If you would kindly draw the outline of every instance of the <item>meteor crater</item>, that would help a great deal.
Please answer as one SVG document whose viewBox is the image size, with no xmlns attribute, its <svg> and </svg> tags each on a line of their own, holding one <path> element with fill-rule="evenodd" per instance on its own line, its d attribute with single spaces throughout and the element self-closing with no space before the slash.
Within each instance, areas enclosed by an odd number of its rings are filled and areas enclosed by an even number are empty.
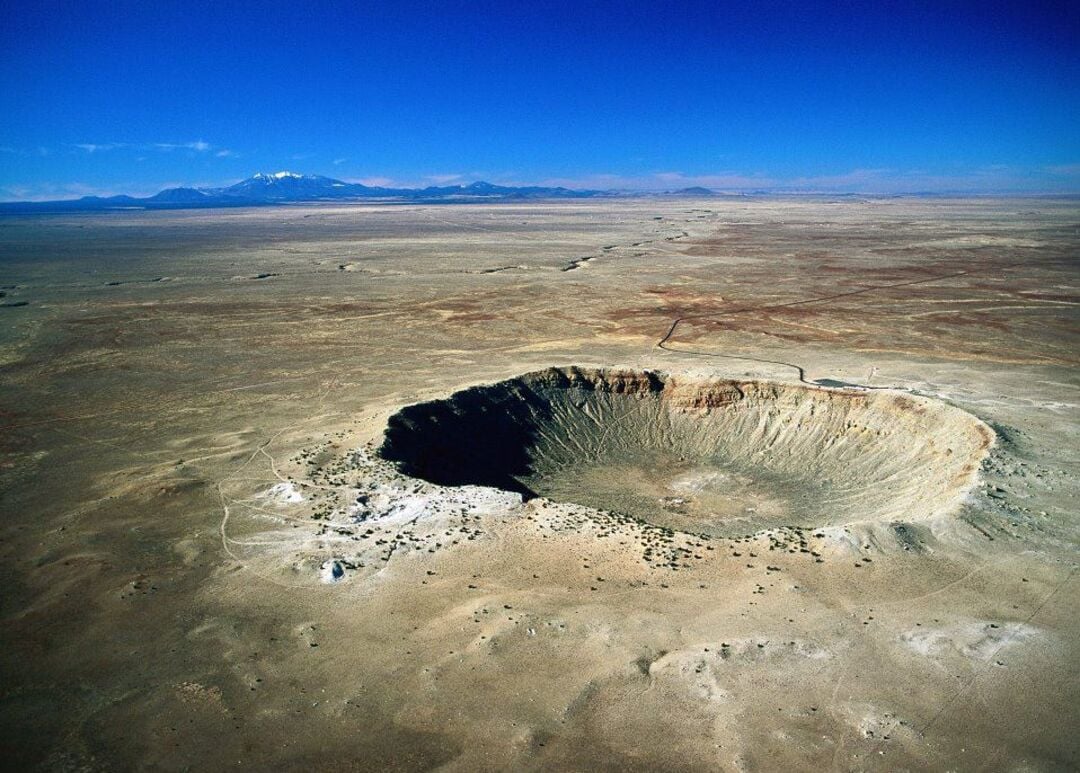
<svg viewBox="0 0 1080 773">
<path fill-rule="evenodd" d="M 534 372 L 494 384 L 469 388 L 443 399 L 407 406 L 389 418 L 380 454 L 405 474 L 444 486 L 481 485 L 633 516 L 651 524 L 719 536 L 734 536 L 780 525 L 827 526 L 869 521 L 917 521 L 948 512 L 975 482 L 977 471 L 993 440 L 992 430 L 974 416 L 944 403 L 899 392 L 816 388 L 773 382 L 711 379 L 649 371 L 564 367 Z"/>
</svg>

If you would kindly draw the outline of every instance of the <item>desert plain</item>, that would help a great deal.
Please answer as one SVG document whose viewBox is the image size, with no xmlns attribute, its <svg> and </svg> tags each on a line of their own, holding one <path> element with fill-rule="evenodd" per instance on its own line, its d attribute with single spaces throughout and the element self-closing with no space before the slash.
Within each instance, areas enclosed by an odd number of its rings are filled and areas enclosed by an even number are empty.
<svg viewBox="0 0 1080 773">
<path fill-rule="evenodd" d="M 848 770 L 1066 771 L 1080 767 L 1080 515 L 1077 511 L 1080 383 L 1080 205 L 1075 198 L 657 197 L 487 204 L 321 204 L 226 210 L 0 217 L 0 616 L 0 753 L 11 770 L 628 770 L 697 771 Z"/>
</svg>

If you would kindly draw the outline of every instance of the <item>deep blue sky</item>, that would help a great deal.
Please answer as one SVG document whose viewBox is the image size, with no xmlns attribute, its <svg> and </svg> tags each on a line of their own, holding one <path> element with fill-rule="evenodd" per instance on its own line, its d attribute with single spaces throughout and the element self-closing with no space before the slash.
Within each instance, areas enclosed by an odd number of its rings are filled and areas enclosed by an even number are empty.
<svg viewBox="0 0 1080 773">
<path fill-rule="evenodd" d="M 848 190 L 1080 190 L 1080 2 L 894 2 L 529 2 L 522 0 L 451 2 L 259 2 L 4 0 L 0 16 L 0 198 L 64 197 L 87 192 L 152 192 L 168 184 L 223 184 L 257 172 L 283 169 L 406 184 L 474 180 L 661 188 L 690 185 Z"/>
</svg>

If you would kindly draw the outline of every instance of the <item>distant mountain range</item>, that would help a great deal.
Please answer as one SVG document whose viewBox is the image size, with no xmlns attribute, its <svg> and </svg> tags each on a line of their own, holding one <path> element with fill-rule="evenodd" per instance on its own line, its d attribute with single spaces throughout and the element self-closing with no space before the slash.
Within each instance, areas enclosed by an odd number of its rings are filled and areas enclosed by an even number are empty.
<svg viewBox="0 0 1080 773">
<path fill-rule="evenodd" d="M 370 199 L 420 201 L 483 201 L 520 199 L 587 198 L 612 194 L 608 192 L 592 190 L 574 190 L 562 187 L 524 186 L 502 186 L 484 182 L 475 182 L 467 185 L 433 186 L 422 188 L 392 188 L 350 183 L 319 175 L 306 175 L 284 171 L 270 174 L 260 173 L 230 186 L 219 188 L 170 188 L 148 197 L 139 198 L 123 195 L 104 197 L 90 196 L 69 200 L 26 202 L 0 202 L 0 212 L 69 211 L 96 211 L 122 209 L 173 209 L 252 206 L 306 202 L 363 200 Z"/>
<path fill-rule="evenodd" d="M 229 186 L 216 188 L 179 187 L 166 189 L 146 198 L 124 195 L 45 201 L 0 202 L 0 213 L 66 212 L 124 210 L 151 210 L 262 206 L 295 203 L 329 201 L 438 202 L 474 202 L 543 199 L 579 199 L 601 197 L 658 196 L 697 198 L 741 198 L 759 196 L 813 196 L 844 200 L 873 194 L 786 189 L 765 189 L 720 191 L 698 186 L 662 191 L 588 190 L 541 186 L 503 186 L 481 181 L 468 184 L 417 188 L 394 188 L 351 183 L 323 176 L 282 171 L 274 173 L 260 173 Z M 875 194 L 887 198 L 970 196 L 969 191 Z M 1079 194 L 1055 194 L 1059 197 L 1075 199 Z"/>
</svg>

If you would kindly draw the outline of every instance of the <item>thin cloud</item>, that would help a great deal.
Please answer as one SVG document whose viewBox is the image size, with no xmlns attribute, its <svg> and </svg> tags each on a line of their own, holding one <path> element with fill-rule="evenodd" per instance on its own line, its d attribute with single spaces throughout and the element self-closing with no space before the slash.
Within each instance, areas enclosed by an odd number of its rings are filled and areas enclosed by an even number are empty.
<svg viewBox="0 0 1080 773">
<path fill-rule="evenodd" d="M 357 183 L 371 187 L 394 187 L 395 182 L 392 178 L 375 176 L 346 180 L 346 182 Z"/>
<path fill-rule="evenodd" d="M 676 171 L 665 171 L 639 175 L 627 175 L 608 173 L 595 173 L 579 176 L 555 177 L 542 180 L 540 184 L 546 186 L 558 186 L 576 189 L 624 190 L 631 191 L 654 191 L 693 187 L 703 187 L 726 190 L 757 189 L 774 186 L 777 182 L 775 178 L 761 174 L 726 171 L 710 174 L 688 174 Z M 529 184 L 515 181 L 511 184 Z"/>
<path fill-rule="evenodd" d="M 661 172 L 653 174 L 657 181 L 661 182 L 666 186 L 674 188 L 699 187 L 729 189 L 762 188 L 776 184 L 775 178 L 764 174 L 735 171 L 721 171 L 716 173 L 704 174 L 687 174 L 680 172 Z"/>
<path fill-rule="evenodd" d="M 228 148 L 220 147 L 200 139 L 186 142 L 163 142 L 143 143 L 109 142 L 98 143 L 90 142 L 72 143 L 70 147 L 91 154 L 123 149 L 133 150 L 137 152 L 155 151 L 164 152 L 187 151 L 198 153 L 208 153 L 212 151 L 215 157 L 222 158 L 235 156 L 235 152 Z M 47 156 L 47 149 L 39 148 L 39 153 Z"/>
<path fill-rule="evenodd" d="M 1036 169 L 994 164 L 935 173 L 924 169 L 899 169 L 883 167 L 857 168 L 832 174 L 785 176 L 760 172 L 726 171 L 704 174 L 692 174 L 679 171 L 662 171 L 639 175 L 600 173 L 543 179 L 539 184 L 579 189 L 638 191 L 660 191 L 691 187 L 705 187 L 721 192 L 766 191 L 780 193 L 829 193 L 895 194 L 929 192 L 942 193 L 992 193 L 1061 191 L 1075 189 L 1080 172 L 1080 164 L 1067 164 Z M 528 181 L 512 180 L 503 184 L 524 185 Z"/>
<path fill-rule="evenodd" d="M 445 185 L 452 182 L 463 179 L 464 175 L 460 174 L 431 174 L 433 175 L 428 175 L 423 178 L 437 185 Z"/>
<path fill-rule="evenodd" d="M 201 140 L 196 141 L 180 143 L 154 143 L 154 147 L 159 149 L 168 151 L 185 149 L 200 152 L 205 152 L 210 150 L 214 147 L 211 144 Z"/>
<path fill-rule="evenodd" d="M 1019 168 L 1000 164 L 994 164 L 947 172 L 929 172 L 925 170 L 900 170 L 888 168 L 867 168 L 831 175 L 797 177 L 781 182 L 777 189 L 804 192 L 829 192 L 879 193 L 886 194 L 922 192 L 990 193 L 1043 191 L 1054 188 L 1054 181 L 1032 169 Z"/>
<path fill-rule="evenodd" d="M 90 154 L 127 147 L 127 143 L 120 143 L 111 142 L 107 143 L 76 143 L 72 146 Z"/>
</svg>

